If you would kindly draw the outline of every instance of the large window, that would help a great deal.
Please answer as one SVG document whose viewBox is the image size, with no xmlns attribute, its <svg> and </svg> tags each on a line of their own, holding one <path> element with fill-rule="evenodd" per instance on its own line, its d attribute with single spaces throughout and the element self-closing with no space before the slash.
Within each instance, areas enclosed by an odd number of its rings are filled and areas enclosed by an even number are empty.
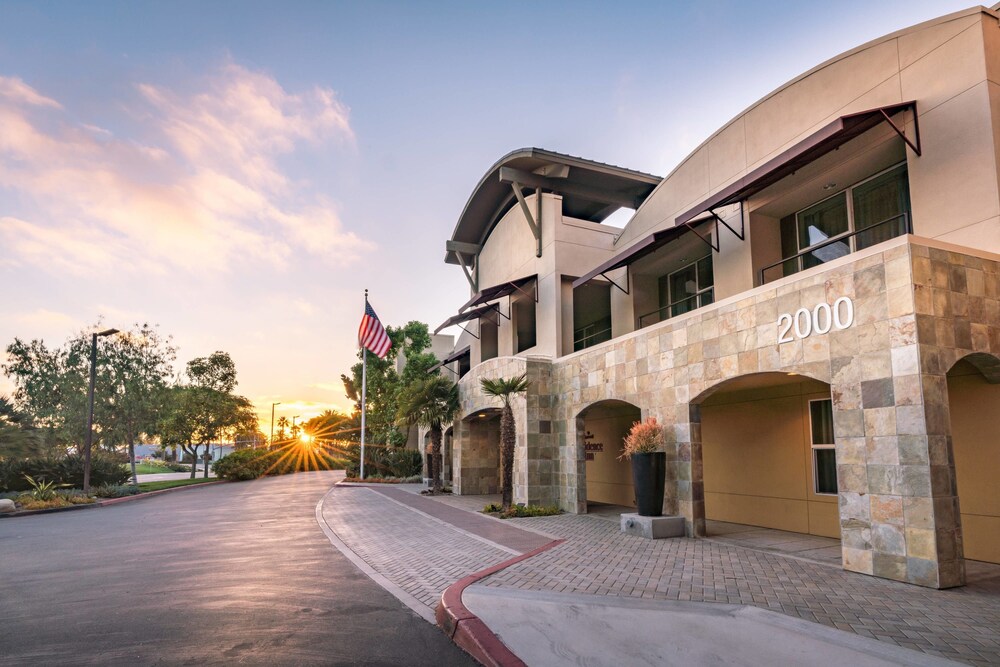
<svg viewBox="0 0 1000 667">
<path fill-rule="evenodd" d="M 516 332 L 516 346 L 517 354 L 536 346 L 536 303 L 533 297 L 523 296 L 512 303 L 514 324 Z"/>
<path fill-rule="evenodd" d="M 777 265 L 763 269 L 762 278 L 765 282 L 825 263 L 909 232 L 910 228 L 910 205 L 906 164 L 900 164 L 846 189 L 781 220 L 780 226 L 783 261 Z"/>
<path fill-rule="evenodd" d="M 714 278 L 711 255 L 708 255 L 666 276 L 660 277 L 659 294 L 661 312 L 668 317 L 674 317 L 713 303 L 714 297 Z"/>
<path fill-rule="evenodd" d="M 816 494 L 827 495 L 837 495 L 837 478 L 832 403 L 831 399 L 809 401 L 811 434 L 811 443 L 813 456 L 814 482 L 814 489 Z"/>
</svg>

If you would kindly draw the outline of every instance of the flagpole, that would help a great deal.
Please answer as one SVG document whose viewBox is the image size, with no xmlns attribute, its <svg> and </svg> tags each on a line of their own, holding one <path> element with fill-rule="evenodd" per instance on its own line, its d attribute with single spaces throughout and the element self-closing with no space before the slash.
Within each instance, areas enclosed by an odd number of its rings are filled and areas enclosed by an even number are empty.
<svg viewBox="0 0 1000 667">
<path fill-rule="evenodd" d="M 365 464 L 365 442 L 366 420 L 366 384 L 367 348 L 362 344 L 363 354 L 362 394 L 361 404 L 362 402 L 361 415 L 361 438 L 360 461 L 360 476 L 362 480 L 365 478 L 364 470 Z M 367 312 L 368 301 L 367 300 L 369 290 L 365 289 L 365 307 Z"/>
</svg>

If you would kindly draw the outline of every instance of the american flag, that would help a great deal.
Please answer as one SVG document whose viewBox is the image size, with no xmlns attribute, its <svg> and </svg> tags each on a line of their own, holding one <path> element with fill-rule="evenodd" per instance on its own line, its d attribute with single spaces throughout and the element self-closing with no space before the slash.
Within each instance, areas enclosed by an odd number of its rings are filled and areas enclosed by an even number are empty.
<svg viewBox="0 0 1000 667">
<path fill-rule="evenodd" d="M 366 301 L 365 311 L 359 329 L 358 337 L 360 346 L 368 349 L 381 359 L 386 356 L 391 346 L 391 341 L 371 305 Z"/>
</svg>

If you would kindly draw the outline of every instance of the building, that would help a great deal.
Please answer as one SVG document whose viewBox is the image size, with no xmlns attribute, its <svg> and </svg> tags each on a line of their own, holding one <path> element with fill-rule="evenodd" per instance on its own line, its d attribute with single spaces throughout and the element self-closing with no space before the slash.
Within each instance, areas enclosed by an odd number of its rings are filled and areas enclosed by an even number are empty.
<svg viewBox="0 0 1000 667">
<path fill-rule="evenodd" d="M 494 164 L 475 188 L 446 247 L 446 261 L 462 268 L 472 296 L 442 327 L 465 327 L 446 363 L 460 376 L 462 415 L 446 433 L 457 494 L 497 491 L 498 404 L 480 394 L 479 378 L 528 374 L 532 388 L 516 404 L 515 501 L 586 512 L 589 503 L 631 504 L 629 468 L 616 460 L 623 434 L 638 418 L 657 417 L 667 428 L 667 512 L 684 515 L 689 536 L 701 536 L 713 519 L 840 538 L 846 570 L 938 588 L 963 585 L 965 558 L 1000 563 L 1000 396 L 1000 13 L 979 6 L 890 34 L 827 61 L 764 97 L 712 135 L 665 178 L 537 149 L 513 151 Z M 621 207 L 636 210 L 624 230 L 601 224 Z"/>
</svg>

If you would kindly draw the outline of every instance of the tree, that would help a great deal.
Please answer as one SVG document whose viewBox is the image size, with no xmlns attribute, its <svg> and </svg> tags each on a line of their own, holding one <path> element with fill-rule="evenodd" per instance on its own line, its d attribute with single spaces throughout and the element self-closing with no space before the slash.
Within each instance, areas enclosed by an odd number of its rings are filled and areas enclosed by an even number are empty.
<svg viewBox="0 0 1000 667">
<path fill-rule="evenodd" d="M 227 353 L 217 352 L 208 357 L 195 359 L 188 363 L 186 373 L 188 383 L 175 385 L 168 393 L 167 407 L 160 422 L 161 439 L 165 445 L 179 446 L 193 458 L 191 478 L 195 478 L 199 448 L 241 431 L 256 431 L 258 427 L 256 414 L 250 401 L 244 397 L 231 393 L 237 384 L 235 366 Z M 208 477 L 207 460 L 204 476 Z"/>
<path fill-rule="evenodd" d="M 98 339 L 94 412 L 95 435 L 99 446 L 112 450 L 127 444 L 135 480 L 134 445 L 142 436 L 154 436 L 165 389 L 175 352 L 169 337 L 163 338 L 154 326 L 135 324 L 131 331 Z M 83 330 L 61 347 L 49 349 L 42 340 L 23 341 L 17 338 L 7 349 L 8 359 L 2 370 L 16 383 L 15 402 L 31 423 L 40 429 L 49 448 L 77 446 L 85 438 L 88 412 L 87 396 L 92 340 L 90 330 Z M 99 321 L 93 329 L 102 327 Z"/>
<path fill-rule="evenodd" d="M 51 349 L 41 340 L 24 341 L 17 337 L 6 349 L 7 361 L 2 367 L 4 373 L 15 383 L 14 404 L 24 417 L 43 432 L 46 444 L 51 448 L 66 448 L 71 445 L 77 445 L 82 441 L 86 424 L 86 400 L 89 354 L 80 355 L 79 350 L 65 347 Z"/>
<path fill-rule="evenodd" d="M 415 380 L 400 393 L 398 419 L 402 423 L 410 426 L 418 424 L 429 428 L 432 448 L 431 476 L 432 480 L 432 494 L 439 494 L 442 490 L 442 460 L 441 453 L 442 425 L 453 421 L 459 410 L 459 399 L 457 385 L 449 380 L 437 375 L 433 375 L 422 380 Z"/>
<path fill-rule="evenodd" d="M 511 404 L 513 397 L 526 392 L 530 384 L 525 373 L 515 377 L 490 379 L 482 378 L 480 382 L 482 390 L 487 395 L 500 398 L 503 404 L 500 426 L 501 456 L 501 483 L 502 505 L 504 510 L 510 509 L 512 502 L 512 473 L 516 435 L 516 426 Z"/>
<path fill-rule="evenodd" d="M 95 406 L 95 421 L 100 424 L 101 440 L 106 447 L 113 448 L 123 444 L 127 446 L 133 482 L 137 484 L 135 445 L 143 435 L 150 437 L 156 434 L 168 379 L 172 373 L 171 364 L 175 357 L 175 349 L 168 338 L 162 338 L 154 326 L 136 324 L 131 331 L 120 333 L 102 342 L 101 373 L 102 380 L 98 402 Z M 91 344 L 83 331 L 76 340 L 69 342 L 76 355 Z"/>
<path fill-rule="evenodd" d="M 387 327 L 386 331 L 392 343 L 390 354 L 383 360 L 372 354 L 367 354 L 367 408 L 366 417 L 367 441 L 388 446 L 400 446 L 406 443 L 406 434 L 399 430 L 397 420 L 399 394 L 403 387 L 416 379 L 426 377 L 429 369 L 438 362 L 433 354 L 424 351 L 431 345 L 431 338 L 426 324 L 414 320 L 401 327 Z M 352 366 L 350 375 L 341 375 L 347 397 L 355 403 L 357 411 L 361 410 L 362 362 Z M 401 375 L 396 369 L 397 358 L 401 355 L 406 364 Z M 360 349 L 357 356 L 360 360 L 362 353 Z"/>
<path fill-rule="evenodd" d="M 285 416 L 280 416 L 277 421 L 278 430 L 277 437 L 277 442 L 283 441 L 287 439 L 286 429 L 289 425 L 289 421 Z M 271 443 L 272 448 L 275 443 Z"/>
<path fill-rule="evenodd" d="M 342 459 L 347 456 L 347 445 L 358 440 L 360 415 L 356 413 L 350 416 L 335 410 L 326 410 L 321 414 L 308 420 L 303 427 L 304 431 L 313 438 L 315 443 L 331 456 Z"/>
<path fill-rule="evenodd" d="M 0 394 L 0 461 L 5 460 L 30 458 L 42 456 L 45 449 L 42 434 L 31 426 L 25 414 L 17 410 L 13 402 L 6 396 Z"/>
</svg>

